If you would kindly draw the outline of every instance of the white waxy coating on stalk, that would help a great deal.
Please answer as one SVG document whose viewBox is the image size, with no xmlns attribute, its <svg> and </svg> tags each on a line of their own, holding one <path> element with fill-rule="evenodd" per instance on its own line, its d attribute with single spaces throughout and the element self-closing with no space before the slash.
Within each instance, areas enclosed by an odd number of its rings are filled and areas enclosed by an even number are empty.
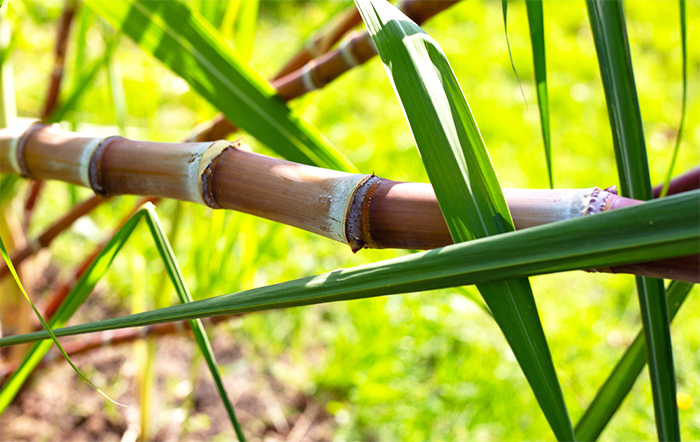
<svg viewBox="0 0 700 442">
<path fill-rule="evenodd" d="M 512 189 L 504 188 L 503 192 L 517 229 L 521 229 L 543 224 L 575 218 L 585 215 L 591 195 L 596 188 L 584 189 Z"/>
<path fill-rule="evenodd" d="M 353 33 L 344 40 L 341 45 L 339 49 L 340 53 L 342 57 L 350 68 L 354 67 L 359 65 L 360 63 L 354 55 L 351 50 L 350 44 L 356 35 Z"/>
<path fill-rule="evenodd" d="M 9 142 L 8 160 L 10 168 L 10 171 L 7 172 L 11 173 L 21 175 L 22 173 L 17 156 L 17 145 L 21 136 L 24 131 L 16 131 L 13 135 Z"/>
<path fill-rule="evenodd" d="M 304 86 L 306 91 L 308 92 L 316 90 L 318 88 L 314 81 L 312 77 L 312 71 L 309 65 L 311 63 L 304 65 L 301 77 Z"/>
<path fill-rule="evenodd" d="M 194 159 L 185 162 L 182 172 L 185 181 L 183 186 L 185 194 L 182 199 L 200 204 L 207 205 L 203 198 L 201 190 L 201 173 L 207 167 L 201 168 L 202 160 L 208 150 L 221 142 L 213 142 L 192 143 L 190 154 Z"/>
<path fill-rule="evenodd" d="M 232 145 L 229 141 L 222 140 L 211 143 L 206 143 L 210 145 L 201 155 L 199 159 L 196 163 L 198 165 L 197 172 L 196 187 L 197 185 L 197 192 L 201 201 L 201 204 L 208 205 L 204 196 L 203 193 L 205 191 L 203 183 L 204 175 L 207 169 L 211 164 L 221 153 Z"/>
<path fill-rule="evenodd" d="M 79 160 L 79 179 L 81 184 L 87 188 L 91 188 L 89 176 L 89 172 L 91 160 L 94 153 L 104 140 L 104 138 L 94 138 L 87 143 L 81 153 Z"/>
<path fill-rule="evenodd" d="M 348 243 L 345 232 L 346 224 L 346 218 L 349 209 L 353 201 L 356 190 L 368 176 L 359 174 L 352 174 L 337 178 L 332 181 L 332 186 L 329 190 L 328 198 L 330 203 L 327 215 L 324 219 L 327 224 L 325 231 L 328 233 L 323 235 L 347 245 Z"/>
</svg>

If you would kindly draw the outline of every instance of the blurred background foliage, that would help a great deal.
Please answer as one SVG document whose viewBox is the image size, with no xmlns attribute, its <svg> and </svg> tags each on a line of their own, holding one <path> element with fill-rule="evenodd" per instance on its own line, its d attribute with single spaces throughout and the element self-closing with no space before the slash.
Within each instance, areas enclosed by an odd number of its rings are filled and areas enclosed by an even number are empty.
<svg viewBox="0 0 700 442">
<path fill-rule="evenodd" d="M 227 376 L 255 366 L 321 402 L 335 419 L 337 440 L 511 440 L 551 438 L 551 432 L 519 367 L 494 321 L 457 289 L 446 290 L 253 314 L 209 330 L 212 335 L 227 334 L 240 346 L 242 358 L 220 367 Z M 423 28 L 443 47 L 470 104 L 503 187 L 543 188 L 548 187 L 524 2 L 511 2 L 507 32 L 527 103 L 509 63 L 500 1 L 463 1 L 429 21 Z M 167 230 L 179 219 L 178 235 L 171 240 L 195 300 L 411 253 L 394 250 L 364 250 L 354 256 L 347 247 L 299 230 L 236 213 L 216 211 L 188 203 L 164 202 L 157 207 Z M 576 422 L 641 326 L 632 276 L 573 272 L 530 278 L 572 420 Z M 606 187 L 617 183 L 613 145 L 596 55 L 584 1 L 545 2 L 544 7 L 555 186 L 559 188 Z M 218 113 L 183 81 L 123 36 L 108 63 L 96 74 L 76 108 L 65 115 L 66 123 L 85 133 L 119 134 L 117 122 L 122 111 L 126 137 L 179 142 L 197 125 Z M 322 88 L 291 103 L 291 107 L 326 135 L 361 171 L 396 180 L 427 182 L 427 177 L 400 108 L 378 58 Z M 661 183 L 669 163 L 680 119 L 682 83 L 678 2 L 625 1 L 630 42 L 645 131 L 652 182 Z M 52 47 L 63 2 L 11 0 L 6 13 L 18 42 L 10 58 L 14 71 L 18 117 L 36 118 L 40 114 L 53 62 Z M 138 309 L 154 309 L 154 297 L 164 269 L 145 227 L 141 225 L 75 321 L 79 322 L 129 313 L 134 292 L 141 291 Z M 250 64 L 269 79 L 302 46 L 305 39 L 348 2 L 262 1 Z M 679 392 L 692 398 L 680 408 L 682 436 L 689 441 L 700 437 L 700 300 L 697 286 L 671 326 Z M 94 211 L 51 244 L 52 267 L 68 271 L 111 231 L 137 199 L 122 196 Z M 689 104 L 685 136 L 675 170 L 676 175 L 700 162 L 700 51 L 700 2 L 688 2 Z M 655 433 L 647 368 L 602 436 L 604 440 L 647 440 Z M 91 191 L 51 181 L 39 202 L 30 232 L 34 236 L 77 201 L 90 195 Z M 76 21 L 87 20 L 86 63 L 99 58 L 115 32 L 83 7 Z M 77 81 L 74 59 L 76 40 L 70 39 L 65 86 Z M 114 96 L 115 71 L 120 71 L 126 108 L 122 110 Z M 272 153 L 244 134 L 259 153 Z M 209 2 L 191 2 L 190 7 L 201 8 Z M 169 407 L 166 394 L 158 406 Z M 26 182 L 16 191 L 27 192 Z"/>
</svg>

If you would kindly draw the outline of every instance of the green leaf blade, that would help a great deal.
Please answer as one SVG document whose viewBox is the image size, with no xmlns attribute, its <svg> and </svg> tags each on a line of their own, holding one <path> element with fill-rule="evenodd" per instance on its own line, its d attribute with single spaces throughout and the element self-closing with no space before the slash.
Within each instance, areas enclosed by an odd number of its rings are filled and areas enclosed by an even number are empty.
<svg viewBox="0 0 700 442">
<path fill-rule="evenodd" d="M 443 214 L 455 243 L 513 231 L 514 226 L 494 170 L 472 113 L 447 59 L 439 46 L 416 25 L 397 10 L 383 2 L 357 1 L 358 7 L 377 47 L 401 104 L 435 191 Z M 538 314 L 533 294 L 528 279 L 521 279 L 477 286 L 507 340 L 558 440 L 574 440 L 574 433 Z"/>
<path fill-rule="evenodd" d="M 619 407 L 641 373 L 647 361 L 645 350 L 645 342 L 642 330 L 640 331 L 633 342 L 628 348 L 596 395 L 575 427 L 577 439 L 582 440 L 596 440 L 600 435 Z M 692 289 L 693 284 L 679 281 L 673 281 L 667 291 L 667 300 L 670 320 L 673 320 L 676 314 Z"/>
<path fill-rule="evenodd" d="M 116 318 L 54 330 L 56 337 L 214 316 L 258 311 L 405 293 L 492 282 L 584 268 L 599 268 L 700 253 L 700 189 L 609 212 L 457 244 L 393 259 L 217 297 L 129 316 Z M 0 338 L 0 347 L 48 339 L 45 331 Z"/>
<path fill-rule="evenodd" d="M 613 137 L 622 195 L 646 201 L 653 198 L 641 116 L 628 41 L 624 15 L 621 1 L 587 0 L 587 7 L 595 42 Z M 652 278 L 637 277 L 637 288 L 644 329 L 658 436 L 660 440 L 680 440 L 680 426 L 676 398 L 676 386 L 668 315 L 663 282 Z"/>
<path fill-rule="evenodd" d="M 538 100 L 541 128 L 544 146 L 550 188 L 554 188 L 550 125 L 548 90 L 547 85 L 546 62 L 542 0 L 526 0 L 526 4 L 533 56 L 534 70 Z"/>
<path fill-rule="evenodd" d="M 667 195 L 673 172 L 680 148 L 684 131 L 687 108 L 687 91 L 688 87 L 687 64 L 687 35 L 686 0 L 679 0 L 680 14 L 681 39 L 682 61 L 682 74 L 683 82 L 681 112 L 681 119 L 671 160 L 664 182 L 660 195 L 661 198 Z"/>
<path fill-rule="evenodd" d="M 179 265 L 155 210 L 154 205 L 146 205 L 146 218 L 148 226 L 160 255 L 164 262 L 168 274 L 182 304 L 191 303 L 193 299 L 190 293 Z M 230 401 L 222 380 L 215 356 L 201 319 L 189 320 L 191 329 L 213 377 L 217 389 L 226 409 L 239 441 L 245 442 L 245 437 L 234 411 L 233 406 Z"/>
<path fill-rule="evenodd" d="M 117 254 L 133 231 L 144 213 L 143 209 L 131 217 L 117 233 L 111 238 L 73 288 L 47 325 L 50 329 L 63 327 L 87 298 L 97 283 L 104 275 Z M 0 395 L 0 415 L 14 398 L 24 383 L 51 347 L 51 342 L 36 343 L 28 352 L 18 369 L 6 383 Z M 67 357 L 59 346 L 66 359 Z"/>
<path fill-rule="evenodd" d="M 224 43 L 223 37 L 198 13 L 179 1 L 114 1 L 106 2 L 90 0 L 85 4 L 134 40 L 146 51 L 158 58 L 168 67 L 188 82 L 190 86 L 225 114 L 230 120 L 246 130 L 277 153 L 292 161 L 345 171 L 356 171 L 355 167 L 326 141 L 318 131 L 294 115 L 276 94 L 270 84 L 240 59 L 238 55 Z"/>
</svg>

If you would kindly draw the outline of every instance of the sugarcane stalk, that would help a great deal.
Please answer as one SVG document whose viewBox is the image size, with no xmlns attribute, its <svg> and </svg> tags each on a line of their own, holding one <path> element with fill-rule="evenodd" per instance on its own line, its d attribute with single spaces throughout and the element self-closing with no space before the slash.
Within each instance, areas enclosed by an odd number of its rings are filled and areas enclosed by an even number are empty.
<svg viewBox="0 0 700 442">
<path fill-rule="evenodd" d="M 354 4 L 345 10 L 333 17 L 330 22 L 319 31 L 314 33 L 307 41 L 305 45 L 277 74 L 272 80 L 275 80 L 291 73 L 299 69 L 311 60 L 320 56 L 326 53 L 346 34 L 352 29 L 362 23 L 362 19 Z"/>
<path fill-rule="evenodd" d="M 301 96 L 308 92 L 321 88 L 352 68 L 365 63 L 378 54 L 368 31 L 356 32 L 348 35 L 338 48 L 332 51 L 328 51 L 345 33 L 360 23 L 361 19 L 355 7 L 344 13 L 337 25 L 331 25 L 328 34 L 324 34 L 306 47 L 273 78 L 272 85 L 283 100 L 288 101 Z M 397 7 L 418 24 L 420 24 L 461 0 L 435 1 L 431 0 L 404 0 Z M 190 136 L 189 141 L 209 141 L 224 138 L 238 129 L 220 113 L 213 121 L 201 124 L 195 128 Z"/>
<path fill-rule="evenodd" d="M 0 130 L 0 171 L 45 179 L 56 179 L 88 187 L 101 196 L 128 194 L 171 198 L 198 203 L 216 209 L 236 210 L 306 230 L 349 245 L 355 253 L 362 248 L 392 248 L 429 249 L 452 244 L 451 239 L 430 184 L 396 182 L 372 175 L 352 174 L 298 164 L 253 153 L 241 148 L 242 142 L 167 143 L 134 141 L 121 137 L 91 138 L 37 122 L 21 134 L 5 129 Z M 642 202 L 621 197 L 613 191 L 594 188 L 567 190 L 529 189 L 503 189 L 517 229 L 580 217 Z"/>
<path fill-rule="evenodd" d="M 42 121 L 48 121 L 57 103 L 60 90 L 60 85 L 64 75 L 65 58 L 70 30 L 74 17 L 78 7 L 78 2 L 74 0 L 66 0 L 59 22 L 54 51 L 54 66 L 50 78 L 49 86 L 47 90 L 47 95 L 41 117 Z"/>
</svg>

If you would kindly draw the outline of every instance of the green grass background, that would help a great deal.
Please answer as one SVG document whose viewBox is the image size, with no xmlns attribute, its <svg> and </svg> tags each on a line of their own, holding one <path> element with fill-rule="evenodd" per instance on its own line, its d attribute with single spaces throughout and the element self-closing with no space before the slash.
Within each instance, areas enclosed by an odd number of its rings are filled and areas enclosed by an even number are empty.
<svg viewBox="0 0 700 442">
<path fill-rule="evenodd" d="M 552 439 L 551 432 L 522 373 L 495 323 L 458 290 L 438 291 L 309 307 L 246 316 L 239 328 L 217 327 L 213 333 L 230 333 L 246 350 L 246 360 L 222 368 L 223 374 L 244 369 L 245 365 L 264 366 L 281 382 L 290 383 L 323 402 L 338 424 L 336 437 L 343 440 L 497 440 Z M 500 1 L 464 1 L 428 22 L 423 28 L 442 45 L 469 101 L 503 187 L 548 187 L 524 2 L 513 2 L 509 8 L 509 34 L 514 62 L 522 81 L 526 104 L 508 58 Z M 402 255 L 407 251 L 366 250 L 354 255 L 344 246 L 304 232 L 237 213 L 224 213 L 185 203 L 182 224 L 174 246 L 195 300 Z M 606 187 L 618 183 L 611 136 L 596 56 L 584 1 L 545 1 L 544 8 L 555 187 Z M 572 419 L 576 422 L 641 326 L 632 276 L 568 273 L 530 278 Z M 320 90 L 291 103 L 291 107 L 319 129 L 364 172 L 396 180 L 428 181 L 417 150 L 380 61 L 376 58 Z M 668 167 L 680 118 L 682 84 L 678 1 L 625 1 L 630 40 L 653 183 L 661 182 Z M 127 38 L 123 38 L 114 58 L 122 72 L 127 101 L 127 137 L 178 142 L 197 124 L 214 116 L 217 111 Z M 40 113 L 52 65 L 53 38 L 62 2 L 10 1 L 8 13 L 20 41 L 12 56 L 19 117 L 35 117 Z M 326 21 L 339 2 L 263 1 L 251 64 L 269 78 L 303 45 L 304 38 Z M 87 320 L 129 311 L 134 283 L 155 294 L 163 267 L 144 226 L 116 260 L 103 285 L 107 293 L 99 310 L 94 304 L 82 313 Z M 679 392 L 690 394 L 694 405 L 680 412 L 683 439 L 700 440 L 700 300 L 696 287 L 671 326 Z M 700 90 L 700 3 L 688 1 L 689 103 L 686 130 L 675 172 L 679 173 L 700 163 Z M 73 229 L 52 244 L 53 259 L 68 271 L 134 205 L 134 197 L 122 197 L 96 211 L 82 234 Z M 646 369 L 604 433 L 603 440 L 648 440 L 656 436 L 648 377 Z M 115 117 L 107 75 L 103 68 L 70 119 L 82 132 L 116 132 Z M 68 185 L 53 182 L 42 196 L 32 230 L 35 234 L 70 207 L 77 195 Z M 101 55 L 105 26 L 96 20 L 87 36 L 88 58 Z M 176 203 L 169 201 L 158 206 L 167 230 Z M 71 81 L 74 41 L 68 48 L 67 84 Z M 249 136 L 245 137 L 259 152 L 271 153 Z M 89 196 L 90 190 L 78 189 L 77 196 Z"/>
</svg>

